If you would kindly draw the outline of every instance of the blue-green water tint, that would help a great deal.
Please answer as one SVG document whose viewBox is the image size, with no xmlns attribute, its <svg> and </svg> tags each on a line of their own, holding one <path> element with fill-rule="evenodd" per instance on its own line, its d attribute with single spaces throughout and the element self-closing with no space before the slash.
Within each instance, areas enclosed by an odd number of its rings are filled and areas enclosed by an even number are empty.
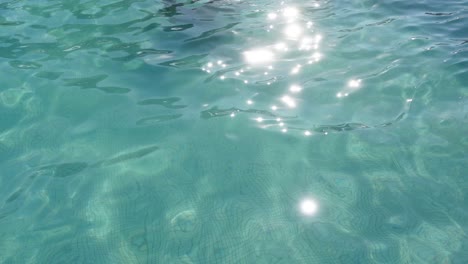
<svg viewBox="0 0 468 264">
<path fill-rule="evenodd" d="M 1 1 L 0 12 L 0 263 L 435 263 L 468 263 L 467 151 L 468 147 L 468 10 L 466 1 L 284 1 L 169 1 L 40 1 Z"/>
</svg>

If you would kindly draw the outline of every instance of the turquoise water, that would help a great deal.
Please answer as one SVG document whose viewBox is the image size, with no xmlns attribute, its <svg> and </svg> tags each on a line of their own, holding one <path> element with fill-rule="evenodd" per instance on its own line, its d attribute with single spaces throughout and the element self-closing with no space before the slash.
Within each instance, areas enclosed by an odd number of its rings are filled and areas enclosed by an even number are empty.
<svg viewBox="0 0 468 264">
<path fill-rule="evenodd" d="M 320 1 L 194 1 L 104 0 L 20 1 L 0 1 L 0 263 L 408 263 L 468 263 L 468 5 L 467 1 L 338 0 Z"/>
</svg>

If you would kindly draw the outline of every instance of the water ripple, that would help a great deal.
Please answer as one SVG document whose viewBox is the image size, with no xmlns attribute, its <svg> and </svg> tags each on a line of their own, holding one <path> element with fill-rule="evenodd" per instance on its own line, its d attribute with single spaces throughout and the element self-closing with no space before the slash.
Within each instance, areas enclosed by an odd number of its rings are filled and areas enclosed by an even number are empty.
<svg viewBox="0 0 468 264">
<path fill-rule="evenodd" d="M 329 1 L 147 0 L 31 1 L 12 0 L 0 2 L 0 223 L 0 262 L 11 263 L 341 263 L 465 263 L 467 244 L 466 163 L 468 106 L 467 81 L 468 67 L 467 10 L 465 1 L 400 1 Z"/>
</svg>

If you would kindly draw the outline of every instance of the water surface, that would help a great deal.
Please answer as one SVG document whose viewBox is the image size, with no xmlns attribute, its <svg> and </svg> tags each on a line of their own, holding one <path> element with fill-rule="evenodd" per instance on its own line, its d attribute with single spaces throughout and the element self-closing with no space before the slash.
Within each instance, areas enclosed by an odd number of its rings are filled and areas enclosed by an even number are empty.
<svg viewBox="0 0 468 264">
<path fill-rule="evenodd" d="M 464 1 L 371 1 L 243 1 L 227 0 L 40 1 L 1 1 L 0 6 L 0 203 L 0 263 L 398 263 L 468 263 L 467 150 L 468 146 L 468 4 Z"/>
</svg>

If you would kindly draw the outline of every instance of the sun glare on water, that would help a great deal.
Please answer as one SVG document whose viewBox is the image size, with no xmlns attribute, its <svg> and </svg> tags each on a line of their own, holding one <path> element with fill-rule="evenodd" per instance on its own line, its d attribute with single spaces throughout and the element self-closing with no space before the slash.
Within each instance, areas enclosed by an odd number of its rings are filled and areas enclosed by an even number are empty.
<svg viewBox="0 0 468 264">
<path fill-rule="evenodd" d="M 307 216 L 312 216 L 316 214 L 318 210 L 318 203 L 315 201 L 311 199 L 305 199 L 301 201 L 300 205 L 300 209 L 301 213 Z"/>
</svg>

